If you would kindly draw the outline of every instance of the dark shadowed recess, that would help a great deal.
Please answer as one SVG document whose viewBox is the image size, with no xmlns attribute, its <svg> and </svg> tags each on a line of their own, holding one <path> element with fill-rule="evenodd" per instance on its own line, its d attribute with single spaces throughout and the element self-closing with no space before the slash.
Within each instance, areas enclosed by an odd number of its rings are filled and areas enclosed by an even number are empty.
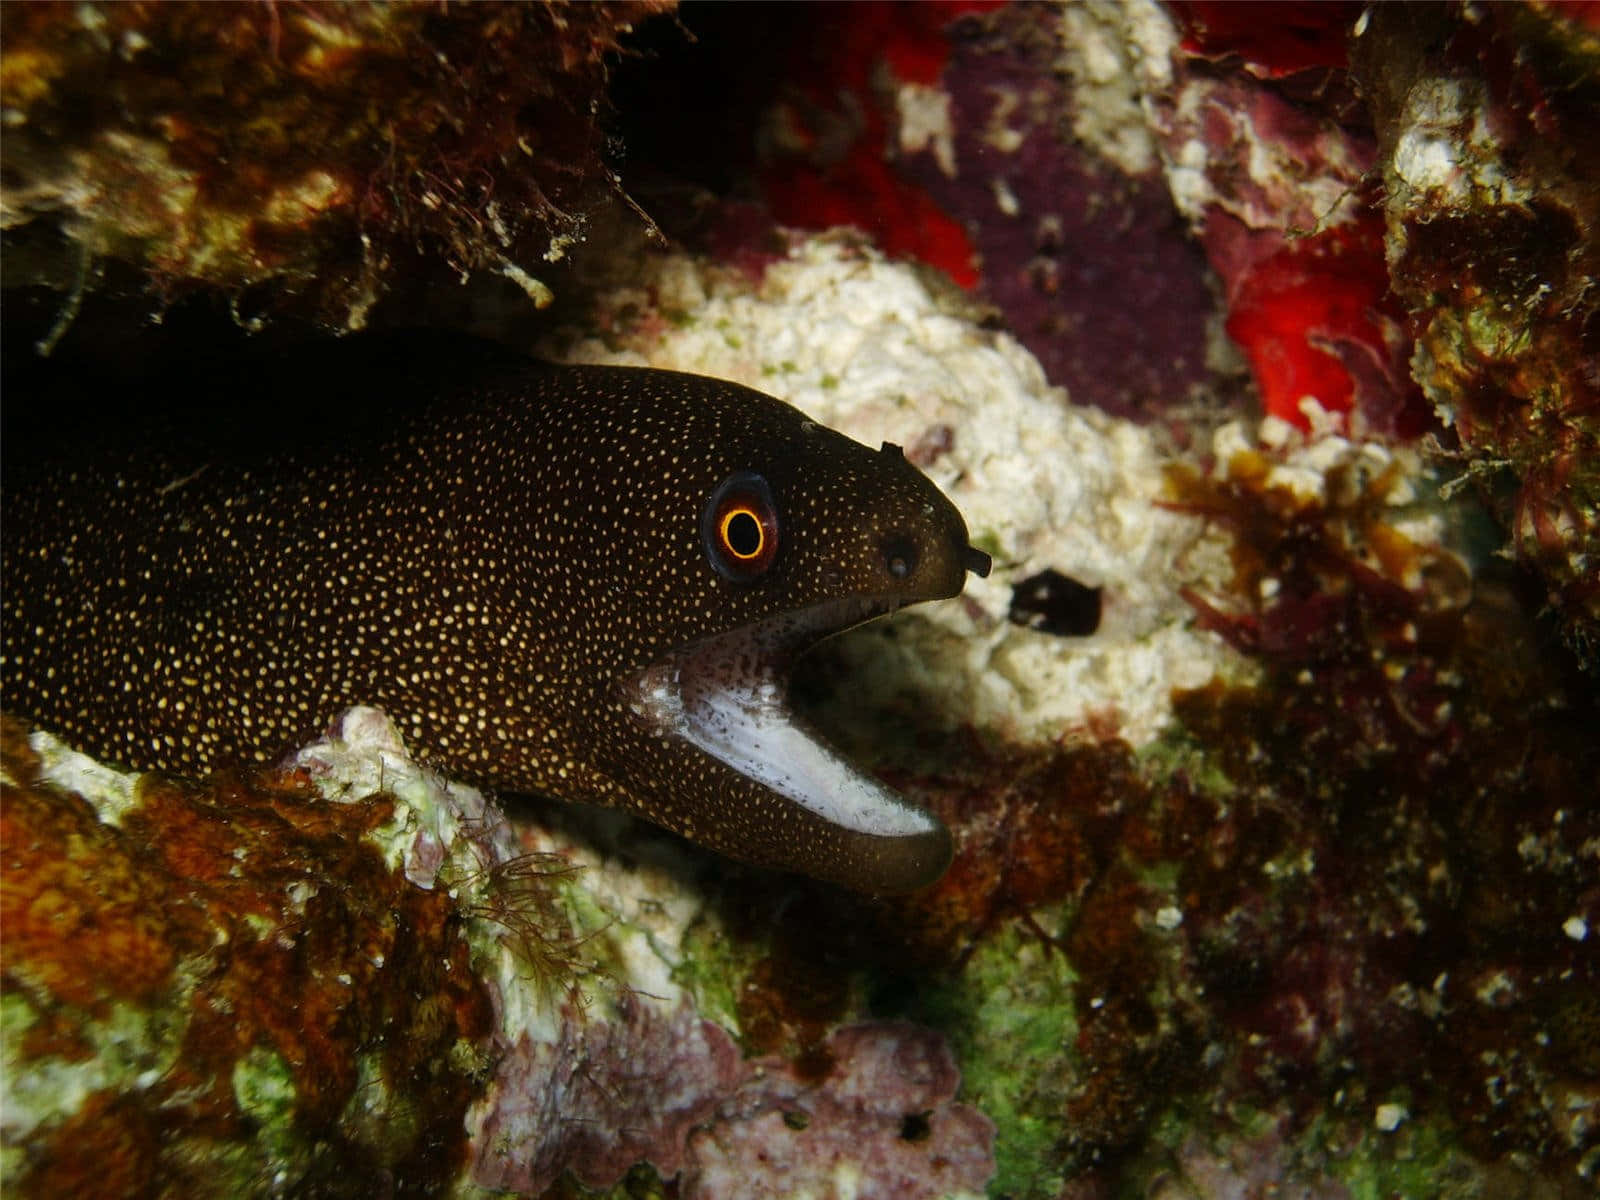
<svg viewBox="0 0 1600 1200">
<path fill-rule="evenodd" d="M 108 445 L 156 448 L 173 439 L 214 443 L 220 452 L 264 453 L 276 446 L 339 445 L 393 405 L 380 389 L 364 387 L 359 359 L 342 353 L 324 361 L 317 348 L 335 342 L 314 326 L 276 321 L 255 335 L 245 331 L 216 299 L 197 296 L 167 307 L 159 324 L 149 320 L 150 298 L 135 288 L 125 297 L 115 291 L 85 299 L 84 310 L 46 356 L 39 351 L 58 317 L 61 295 L 31 288 L 7 292 L 3 331 L 3 451 L 8 472 L 36 459 L 64 457 L 70 449 Z M 419 367 L 460 343 L 446 333 L 433 340 L 400 342 Z"/>
<path fill-rule="evenodd" d="M 627 40 L 627 53 L 611 75 L 613 147 L 626 189 L 675 237 L 693 232 L 695 211 L 702 210 L 706 196 L 758 201 L 756 137 L 761 114 L 784 90 L 783 70 L 798 45 L 810 45 L 830 6 L 782 3 L 753 6 L 689 1 L 671 17 L 643 23 Z"/>
<path fill-rule="evenodd" d="M 698 245 L 722 239 L 711 224 L 728 219 L 719 201 L 763 203 L 761 133 L 762 118 L 780 100 L 795 96 L 799 80 L 826 77 L 851 5 L 834 3 L 781 2 L 752 5 L 688 0 L 673 17 L 643 23 L 626 42 L 626 54 L 613 73 L 610 91 L 616 160 L 625 188 L 671 236 Z"/>
</svg>

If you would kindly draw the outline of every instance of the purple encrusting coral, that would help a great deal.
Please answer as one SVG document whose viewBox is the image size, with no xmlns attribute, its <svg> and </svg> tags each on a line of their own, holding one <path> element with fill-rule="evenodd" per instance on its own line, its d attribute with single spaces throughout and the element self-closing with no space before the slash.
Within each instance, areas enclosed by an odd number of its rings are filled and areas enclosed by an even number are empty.
<svg viewBox="0 0 1600 1200">
<path fill-rule="evenodd" d="M 966 223 L 982 261 L 981 292 L 999 308 L 1013 334 L 1037 357 L 1052 382 L 1065 386 L 1074 402 L 1137 419 L 1152 419 L 1188 402 L 1207 379 L 1207 322 L 1214 308 L 1203 255 L 1188 235 L 1155 161 L 1139 174 L 1096 154 L 1071 136 L 1072 94 L 1061 79 L 1059 16 L 1050 6 L 1011 5 L 982 16 L 963 17 L 951 28 L 952 52 L 940 83 L 949 100 L 952 154 L 946 163 L 930 150 L 906 156 L 907 168 L 945 210 Z"/>
</svg>

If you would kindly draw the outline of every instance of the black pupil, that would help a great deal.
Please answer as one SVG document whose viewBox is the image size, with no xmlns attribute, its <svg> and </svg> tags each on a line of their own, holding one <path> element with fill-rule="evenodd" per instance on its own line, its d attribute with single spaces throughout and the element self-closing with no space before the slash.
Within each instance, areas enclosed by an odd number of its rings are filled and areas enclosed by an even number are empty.
<svg viewBox="0 0 1600 1200">
<path fill-rule="evenodd" d="M 741 511 L 731 516 L 726 526 L 726 535 L 729 546 L 733 553 L 741 557 L 749 557 L 755 555 L 761 547 L 762 533 L 759 523 L 751 513 Z"/>
</svg>

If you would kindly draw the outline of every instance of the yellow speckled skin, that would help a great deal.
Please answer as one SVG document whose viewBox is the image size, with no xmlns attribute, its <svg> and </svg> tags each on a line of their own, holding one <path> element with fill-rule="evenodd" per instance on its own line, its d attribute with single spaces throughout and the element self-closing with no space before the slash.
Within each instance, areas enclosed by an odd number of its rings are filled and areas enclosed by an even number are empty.
<svg viewBox="0 0 1600 1200">
<path fill-rule="evenodd" d="M 75 439 L 7 431 L 3 523 L 5 706 L 100 756 L 135 767 L 193 773 L 229 761 L 269 760 L 317 734 L 340 709 L 362 702 L 388 710 L 425 761 L 481 785 L 622 806 L 726 854 L 880 892 L 905 891 L 936 879 L 950 856 L 946 832 L 884 838 L 840 828 L 637 718 L 624 692 L 632 675 L 696 640 L 852 597 L 861 602 L 804 642 L 877 611 L 961 591 L 968 534 L 954 506 L 896 452 L 872 450 L 820 426 L 776 399 L 719 380 L 643 369 L 547 366 L 470 339 L 369 337 L 253 365 L 210 389 L 203 429 L 192 420 L 135 448 L 117 431 Z M 768 481 L 782 521 L 777 559 L 757 580 L 730 580 L 711 568 L 701 534 L 702 511 L 718 483 L 737 470 L 756 471 Z M 885 546 L 916 547 L 910 575 L 891 572 Z"/>
</svg>

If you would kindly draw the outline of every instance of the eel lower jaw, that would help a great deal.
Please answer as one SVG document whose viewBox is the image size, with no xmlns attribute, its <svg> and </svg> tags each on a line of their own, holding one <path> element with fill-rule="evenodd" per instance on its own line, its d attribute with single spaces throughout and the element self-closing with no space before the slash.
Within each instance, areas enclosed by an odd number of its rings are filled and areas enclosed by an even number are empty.
<svg viewBox="0 0 1600 1200">
<path fill-rule="evenodd" d="M 873 837 L 894 838 L 923 837 L 942 828 L 936 820 L 853 766 L 791 712 L 788 696 L 788 670 L 797 655 L 825 637 L 890 613 L 898 606 L 892 599 L 872 597 L 835 601 L 692 643 L 634 674 L 625 684 L 631 712 L 659 736 L 679 738 L 732 769 L 837 826 Z"/>
</svg>

